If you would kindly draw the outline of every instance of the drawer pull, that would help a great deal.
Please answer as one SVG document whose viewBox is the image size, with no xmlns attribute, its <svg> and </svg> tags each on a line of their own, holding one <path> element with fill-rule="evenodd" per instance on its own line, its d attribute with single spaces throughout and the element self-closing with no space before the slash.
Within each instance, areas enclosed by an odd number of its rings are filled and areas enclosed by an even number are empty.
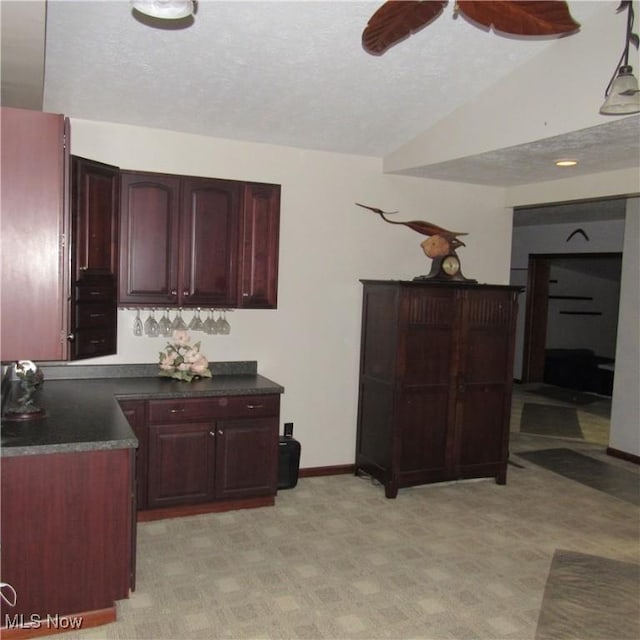
<svg viewBox="0 0 640 640">
<path fill-rule="evenodd" d="M 88 291 L 89 295 L 94 296 L 98 296 L 102 295 L 102 292 L 100 291 Z"/>
<path fill-rule="evenodd" d="M 90 316 L 90 318 L 98 318 L 103 317 L 106 315 L 103 313 L 91 313 Z"/>
<path fill-rule="evenodd" d="M 259 409 L 264 408 L 264 404 L 247 404 L 247 409 Z"/>
<path fill-rule="evenodd" d="M 173 414 L 179 413 L 182 413 L 186 410 L 183 408 L 173 408 L 168 411 Z"/>
<path fill-rule="evenodd" d="M 94 340 L 90 340 L 90 344 L 94 345 L 101 344 L 104 342 L 104 339 L 92 339 Z"/>
</svg>

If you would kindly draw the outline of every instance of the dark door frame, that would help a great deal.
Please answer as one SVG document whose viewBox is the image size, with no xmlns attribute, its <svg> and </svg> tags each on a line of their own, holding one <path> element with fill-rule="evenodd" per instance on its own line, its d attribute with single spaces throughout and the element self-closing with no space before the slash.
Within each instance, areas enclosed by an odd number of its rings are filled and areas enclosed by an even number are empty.
<svg viewBox="0 0 640 640">
<path fill-rule="evenodd" d="M 559 253 L 529 254 L 528 268 L 527 295 L 523 351 L 523 364 L 521 382 L 526 383 L 543 381 L 546 343 L 550 266 L 554 259 L 573 259 L 622 257 L 622 252 L 582 252 L 578 253 Z"/>
</svg>

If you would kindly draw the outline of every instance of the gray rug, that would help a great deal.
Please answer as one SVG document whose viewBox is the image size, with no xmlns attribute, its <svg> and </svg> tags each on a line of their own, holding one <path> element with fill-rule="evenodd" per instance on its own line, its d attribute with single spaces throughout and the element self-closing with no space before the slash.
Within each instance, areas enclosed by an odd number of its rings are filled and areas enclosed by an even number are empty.
<svg viewBox="0 0 640 640">
<path fill-rule="evenodd" d="M 575 408 L 533 403 L 524 403 L 521 416 L 520 431 L 533 434 L 558 437 L 577 438 L 583 439 L 583 435 Z"/>
<path fill-rule="evenodd" d="M 593 403 L 600 399 L 597 395 L 582 392 L 578 390 L 548 385 L 542 385 L 536 388 L 527 389 L 528 392 L 552 399 L 578 405 L 585 405 Z"/>
<path fill-rule="evenodd" d="M 566 448 L 554 448 L 541 450 L 518 452 L 517 456 L 578 482 L 622 500 L 640 506 L 640 476 L 636 473 L 616 465 L 610 464 Z"/>
<path fill-rule="evenodd" d="M 554 555 L 545 588 L 535 639 L 540 640 L 636 640 L 640 637 L 640 616 L 639 609 L 640 587 L 640 565 L 566 550 L 557 550 Z"/>
</svg>

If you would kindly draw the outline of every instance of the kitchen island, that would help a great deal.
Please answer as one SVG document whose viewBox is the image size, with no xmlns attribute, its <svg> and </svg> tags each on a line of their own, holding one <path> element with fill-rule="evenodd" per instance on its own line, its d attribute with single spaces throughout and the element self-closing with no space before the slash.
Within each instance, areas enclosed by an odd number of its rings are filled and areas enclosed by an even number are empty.
<svg viewBox="0 0 640 640">
<path fill-rule="evenodd" d="M 213 378 L 188 383 L 157 377 L 157 365 L 42 365 L 45 381 L 35 399 L 45 412 L 41 418 L 22 421 L 2 420 L 2 582 L 10 584 L 16 595 L 14 606 L 2 599 L 3 637 L 28 637 L 73 628 L 74 623 L 87 627 L 116 620 L 115 601 L 127 597 L 135 585 L 135 549 L 136 513 L 148 495 L 155 501 L 142 505 L 157 517 L 227 508 L 273 504 L 277 479 L 277 444 L 280 385 L 257 374 L 256 362 L 212 363 Z M 247 455 L 259 455 L 265 460 L 247 483 Z M 3 405 L 10 402 L 16 381 L 3 381 Z M 256 412 L 245 418 L 242 412 Z"/>
</svg>

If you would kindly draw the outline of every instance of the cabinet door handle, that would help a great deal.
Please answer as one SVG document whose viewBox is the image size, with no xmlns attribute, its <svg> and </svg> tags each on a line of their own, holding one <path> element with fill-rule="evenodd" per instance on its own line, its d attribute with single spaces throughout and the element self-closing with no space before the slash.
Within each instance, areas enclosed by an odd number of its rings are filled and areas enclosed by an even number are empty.
<svg viewBox="0 0 640 640">
<path fill-rule="evenodd" d="M 215 430 L 214 432 L 213 430 L 209 432 L 210 436 L 215 437 L 216 433 L 215 435 Z"/>
<path fill-rule="evenodd" d="M 177 289 L 176 291 L 175 289 L 170 291 L 170 296 L 176 296 L 177 294 Z"/>
<path fill-rule="evenodd" d="M 188 290 L 184 290 L 183 293 L 183 297 L 187 297 L 189 296 L 189 292 Z"/>
<path fill-rule="evenodd" d="M 218 429 L 217 433 L 219 436 L 223 436 L 224 434 L 224 433 L 222 429 Z"/>
<path fill-rule="evenodd" d="M 178 413 L 182 413 L 186 410 L 183 408 L 173 408 L 168 411 L 173 414 Z"/>
<path fill-rule="evenodd" d="M 254 409 L 259 409 L 264 407 L 264 405 L 262 404 L 255 404 L 257 405 L 252 404 L 248 404 L 246 408 L 251 410 Z"/>
</svg>

